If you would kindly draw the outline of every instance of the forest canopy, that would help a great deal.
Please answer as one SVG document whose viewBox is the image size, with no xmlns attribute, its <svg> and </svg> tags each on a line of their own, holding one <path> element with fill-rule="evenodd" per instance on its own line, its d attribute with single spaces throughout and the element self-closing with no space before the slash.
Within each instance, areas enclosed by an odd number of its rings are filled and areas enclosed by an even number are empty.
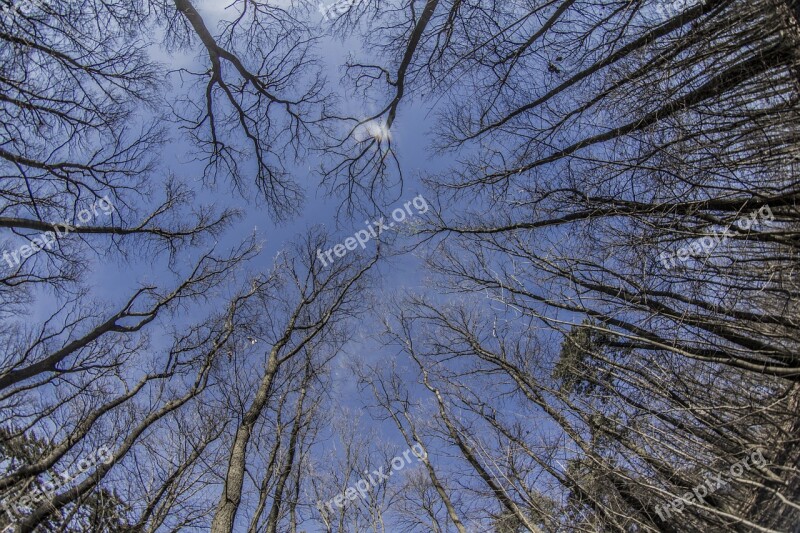
<svg viewBox="0 0 800 533">
<path fill-rule="evenodd" d="M 800 118 L 800 0 L 100 0 L 0 0 L 0 484 L 0 531 L 333 533 L 800 532 Z"/>
</svg>

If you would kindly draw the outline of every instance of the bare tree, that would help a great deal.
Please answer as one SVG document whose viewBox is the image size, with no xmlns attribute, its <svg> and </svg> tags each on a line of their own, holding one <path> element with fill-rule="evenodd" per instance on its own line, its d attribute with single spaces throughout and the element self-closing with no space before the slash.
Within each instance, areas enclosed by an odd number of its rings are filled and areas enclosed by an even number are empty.
<svg viewBox="0 0 800 533">
<path fill-rule="evenodd" d="M 4 509 L 0 524 L 21 531 L 301 531 L 319 525 L 326 531 L 490 532 L 793 531 L 800 520 L 798 461 L 800 191 L 796 175 L 800 117 L 800 1 L 528 0 L 517 2 L 447 0 L 355 1 L 327 26 L 334 37 L 362 36 L 366 54 L 351 54 L 343 68 L 348 88 L 366 102 L 359 117 L 337 111 L 315 54 L 321 32 L 308 24 L 309 2 L 231 1 L 222 17 L 189 0 L 37 2 L 24 9 L 0 0 L 0 110 L 0 318 L 0 408 L 0 496 Z M 387 302 L 382 347 L 395 357 L 346 366 L 358 382 L 375 431 L 349 412 L 336 416 L 334 365 L 366 315 L 383 244 L 369 257 L 351 254 L 328 266 L 316 260 L 328 237 L 316 229 L 305 232 L 262 273 L 255 235 L 224 252 L 220 240 L 240 217 L 214 186 L 229 183 L 245 201 L 263 201 L 275 221 L 300 213 L 304 191 L 293 167 L 312 154 L 322 155 L 322 182 L 343 201 L 342 215 L 380 211 L 405 187 L 403 155 L 392 137 L 408 110 L 421 102 L 434 117 L 434 148 L 454 162 L 450 171 L 425 175 L 434 201 L 423 238 L 431 294 Z M 133 266 L 139 257 L 163 262 L 163 275 L 108 298 L 94 292 L 89 278 L 100 259 Z M 404 444 L 425 449 L 418 466 L 354 500 L 343 496 L 368 470 L 386 468 L 398 444 L 378 437 L 395 428 Z M 214 199 L 202 206 L 190 180 L 164 161 L 164 146 L 176 138 L 189 144 Z M 157 61 L 153 50 L 198 54 L 192 62 L 169 71 Z M 83 467 L 102 447 L 109 459 Z"/>
<path fill-rule="evenodd" d="M 240 417 L 232 440 L 222 493 L 212 523 L 212 532 L 233 531 L 237 512 L 242 500 L 242 492 L 248 455 L 247 451 L 256 425 L 272 397 L 275 380 L 282 368 L 304 352 L 307 347 L 319 339 L 331 336 L 331 342 L 336 342 L 336 326 L 347 317 L 359 311 L 359 289 L 365 281 L 364 276 L 377 258 L 360 264 L 353 260 L 340 262 L 325 269 L 316 258 L 315 250 L 320 249 L 324 243 L 311 235 L 303 246 L 298 246 L 294 254 L 287 254 L 278 259 L 280 268 L 286 272 L 280 285 L 271 293 L 262 294 L 262 312 L 271 319 L 253 332 L 253 338 L 266 344 L 265 363 L 253 391 L 241 405 Z"/>
</svg>

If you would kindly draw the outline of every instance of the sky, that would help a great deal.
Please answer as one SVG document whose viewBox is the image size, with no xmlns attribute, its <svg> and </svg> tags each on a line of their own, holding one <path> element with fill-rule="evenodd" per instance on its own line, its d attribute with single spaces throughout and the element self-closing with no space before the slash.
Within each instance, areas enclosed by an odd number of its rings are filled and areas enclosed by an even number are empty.
<svg viewBox="0 0 800 533">
<path fill-rule="evenodd" d="M 191 145 L 179 132 L 173 131 L 168 143 L 164 146 L 161 173 L 172 172 L 190 182 L 199 192 L 197 202 L 212 204 L 220 208 L 231 207 L 243 209 L 244 216 L 219 238 L 217 246 L 220 251 L 234 246 L 254 230 L 264 248 L 251 268 L 268 271 L 277 253 L 310 227 L 320 225 L 331 233 L 330 244 L 339 243 L 365 227 L 361 219 L 336 219 L 340 201 L 327 195 L 319 185 L 320 177 L 315 171 L 323 154 L 313 154 L 297 164 L 293 171 L 293 178 L 305 188 L 306 199 L 300 215 L 277 225 L 265 209 L 252 199 L 235 193 L 224 180 L 219 180 L 214 188 L 202 184 L 203 163 L 190 160 Z M 392 144 L 399 156 L 404 176 L 404 189 L 390 210 L 426 192 L 418 179 L 421 173 L 446 169 L 448 158 L 433 156 L 429 150 L 434 110 L 409 100 L 403 106 L 391 130 Z M 382 348 L 369 338 L 382 330 L 381 321 L 359 321 L 360 330 L 353 332 L 354 341 L 345 346 L 333 363 L 333 397 L 340 400 L 334 404 L 344 412 L 363 413 L 363 396 L 359 393 L 349 364 L 356 357 L 371 363 L 388 362 L 394 355 L 394 350 Z M 90 277 L 96 285 L 98 301 L 122 303 L 139 284 L 151 279 L 162 281 L 169 276 L 165 257 L 153 262 L 150 257 L 132 257 L 131 263 L 124 265 L 104 262 L 99 258 Z M 357 41 L 328 35 L 317 48 L 331 89 L 341 98 L 341 108 L 353 114 L 367 116 L 378 111 L 384 102 L 370 104 L 348 91 L 342 82 L 342 66 L 348 56 L 365 57 L 379 63 L 379 58 L 369 58 Z M 380 294 L 408 291 L 425 292 L 425 286 L 419 258 L 410 254 L 391 258 L 381 266 L 382 284 L 374 289 Z M 203 56 L 204 50 L 196 46 L 194 54 L 166 54 L 159 46 L 153 46 L 150 53 L 169 69 L 185 68 L 196 71 L 206 68 L 207 58 Z M 214 21 L 226 16 L 225 2 L 207 0 L 196 4 L 208 27 L 214 27 Z M 402 450 L 407 447 L 392 424 L 376 424 L 365 417 L 364 424 L 382 434 L 387 441 Z M 170 80 L 174 92 L 181 92 L 180 79 L 174 74 Z M 320 25 L 330 24 L 316 11 L 309 16 Z M 357 249 L 354 253 L 374 253 L 374 242 L 369 242 L 365 250 Z M 154 350 L 166 348 L 167 343 L 155 341 Z M 204 250 L 195 250 L 190 256 L 195 257 Z"/>
<path fill-rule="evenodd" d="M 325 154 L 309 154 L 292 169 L 293 179 L 305 188 L 306 199 L 299 216 L 277 224 L 256 198 L 237 193 L 221 178 L 212 188 L 203 183 L 204 164 L 191 158 L 192 145 L 182 133 L 173 127 L 162 151 L 160 166 L 155 173 L 157 180 L 172 173 L 188 182 L 198 192 L 196 203 L 213 205 L 219 209 L 239 208 L 245 215 L 219 237 L 216 247 L 220 253 L 234 247 L 253 231 L 264 248 L 249 269 L 269 271 L 276 254 L 312 226 L 322 226 L 331 234 L 329 243 L 340 243 L 365 227 L 362 218 L 337 217 L 341 199 L 331 197 L 320 185 L 320 176 L 315 171 Z M 370 399 L 370 392 L 359 392 L 350 364 L 357 359 L 372 365 L 389 365 L 396 356 L 396 348 L 382 348 L 373 337 L 382 331 L 382 322 L 377 318 L 359 321 L 352 339 L 332 362 L 332 407 L 349 417 L 359 416 L 365 432 L 373 431 L 399 453 L 408 448 L 392 422 L 379 423 L 370 419 L 364 406 Z M 430 149 L 436 111 L 435 102 L 421 102 L 408 96 L 404 101 L 390 134 L 402 168 L 404 186 L 385 213 L 388 221 L 390 211 L 419 196 L 428 195 L 419 179 L 425 173 L 445 171 L 452 162 L 447 156 L 434 155 Z M 155 260 L 149 255 L 132 249 L 126 263 L 112 259 L 113 254 L 95 256 L 87 278 L 93 286 L 93 296 L 99 309 L 118 309 L 138 287 L 153 281 L 162 287 L 174 286 L 179 278 L 169 271 L 165 253 Z M 316 49 L 324 66 L 329 88 L 341 98 L 341 109 L 355 116 L 367 117 L 378 112 L 387 102 L 364 102 L 363 98 L 351 92 L 342 81 L 344 62 L 351 56 L 380 65 L 383 59 L 372 57 L 355 39 L 326 35 Z M 374 287 L 376 301 L 384 302 L 393 294 L 411 292 L 426 294 L 427 290 L 419 253 L 390 257 L 380 267 L 380 287 Z M 169 70 L 183 68 L 200 72 L 207 68 L 206 52 L 198 44 L 191 53 L 167 53 L 159 45 L 159 38 L 155 37 L 150 54 Z M 215 21 L 231 14 L 226 2 L 208 0 L 195 4 L 208 26 L 215 27 Z M 170 340 L 167 333 L 160 337 L 157 328 L 151 328 L 151 355 L 155 360 L 168 349 Z M 54 301 L 43 294 L 32 311 L 36 322 L 43 320 L 54 311 Z M 202 247 L 180 255 L 184 263 L 177 268 L 184 271 L 190 266 L 190 261 L 208 250 Z M 178 75 L 174 73 L 168 80 L 173 94 L 187 94 Z M 327 434 L 318 446 L 325 451 L 336 446 L 335 437 Z M 312 24 L 330 25 L 318 11 L 311 11 Z M 358 249 L 352 253 L 372 254 L 375 244 L 372 240 L 364 251 Z M 173 323 L 190 322 L 197 317 L 193 314 L 180 317 Z M 409 381 L 409 388 L 419 387 L 415 377 Z M 152 117 L 141 115 L 142 124 Z M 419 466 L 405 468 L 406 473 Z M 203 94 L 195 89 L 190 94 Z M 109 223 L 104 218 L 97 223 Z M 314 529 L 306 524 L 309 533 Z"/>
</svg>

